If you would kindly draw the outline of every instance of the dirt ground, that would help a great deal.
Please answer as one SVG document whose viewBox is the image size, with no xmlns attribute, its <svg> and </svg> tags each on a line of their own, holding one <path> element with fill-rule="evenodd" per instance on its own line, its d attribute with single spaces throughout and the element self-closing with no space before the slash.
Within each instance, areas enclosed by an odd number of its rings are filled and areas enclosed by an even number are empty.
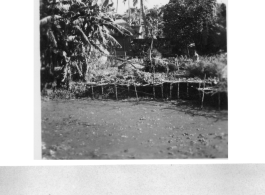
<svg viewBox="0 0 265 195">
<path fill-rule="evenodd" d="M 134 100 L 127 101 L 99 100 L 43 100 L 41 105 L 42 111 L 42 155 L 43 159 L 172 159 L 195 158 L 228 158 L 228 126 L 227 111 L 204 110 L 196 109 L 191 102 L 179 101 L 169 102 L 147 101 L 141 101 L 138 103 Z"/>
</svg>

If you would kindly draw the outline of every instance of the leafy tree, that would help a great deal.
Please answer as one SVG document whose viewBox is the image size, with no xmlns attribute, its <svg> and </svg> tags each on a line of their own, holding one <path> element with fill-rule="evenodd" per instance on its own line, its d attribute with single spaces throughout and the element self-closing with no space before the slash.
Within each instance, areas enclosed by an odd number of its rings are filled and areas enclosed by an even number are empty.
<svg viewBox="0 0 265 195">
<path fill-rule="evenodd" d="M 170 0 L 168 4 L 163 7 L 164 19 L 164 34 L 169 38 L 176 44 L 183 48 L 187 48 L 190 43 L 194 43 L 199 35 L 202 41 L 202 42 L 206 43 L 208 36 L 208 30 L 209 26 L 215 22 L 216 18 L 216 0 Z"/>
<path fill-rule="evenodd" d="M 217 4 L 217 23 L 225 27 L 226 27 L 226 6 L 223 2 L 222 4 Z"/>
<path fill-rule="evenodd" d="M 113 23 L 114 21 L 112 15 L 111 3 L 107 0 L 100 2 L 96 0 L 41 0 L 40 7 L 40 45 L 42 68 L 48 70 L 45 75 L 48 76 L 52 81 L 56 80 L 54 76 L 55 66 L 59 66 L 63 72 L 63 81 L 67 80 L 73 71 L 78 72 L 78 74 L 84 81 L 86 73 L 89 69 L 89 60 L 91 52 L 97 50 L 105 55 L 109 55 L 107 48 L 111 46 L 120 46 L 118 42 L 111 36 L 111 31 L 117 31 L 128 35 L 131 33 L 119 25 Z"/>
<path fill-rule="evenodd" d="M 149 32 L 148 36 L 151 37 L 163 36 L 163 30 L 164 26 L 163 15 L 162 9 L 157 6 L 155 6 L 155 7 L 148 10 L 147 11 L 146 17 L 147 23 L 148 32 Z"/>
<path fill-rule="evenodd" d="M 226 5 L 224 4 L 217 4 L 216 7 L 216 19 L 214 23 L 208 25 L 207 34 L 207 36 L 203 37 L 198 34 L 195 41 L 197 46 L 196 49 L 198 49 L 201 53 L 208 54 L 213 54 L 227 51 L 227 40 L 226 19 Z"/>
</svg>

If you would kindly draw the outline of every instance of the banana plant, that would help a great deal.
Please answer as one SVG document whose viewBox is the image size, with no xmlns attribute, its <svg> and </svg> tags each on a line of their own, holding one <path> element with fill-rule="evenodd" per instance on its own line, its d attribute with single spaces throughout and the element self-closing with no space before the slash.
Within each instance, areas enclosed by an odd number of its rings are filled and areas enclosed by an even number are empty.
<svg viewBox="0 0 265 195">
<path fill-rule="evenodd" d="M 69 71 L 77 68 L 79 76 L 85 79 L 85 75 L 88 68 L 89 63 L 88 63 L 90 55 L 93 50 L 96 50 L 102 53 L 102 55 L 109 55 L 108 48 L 112 46 L 117 47 L 122 47 L 110 33 L 117 31 L 125 35 L 131 35 L 131 33 L 123 27 L 117 24 L 114 24 L 113 13 L 113 9 L 110 8 L 113 4 L 112 1 L 106 0 L 102 1 L 94 0 L 41 0 L 40 15 L 40 45 L 42 66 L 48 68 L 50 75 L 54 75 L 54 66 L 61 66 L 64 73 L 64 82 L 68 76 L 69 78 Z"/>
</svg>

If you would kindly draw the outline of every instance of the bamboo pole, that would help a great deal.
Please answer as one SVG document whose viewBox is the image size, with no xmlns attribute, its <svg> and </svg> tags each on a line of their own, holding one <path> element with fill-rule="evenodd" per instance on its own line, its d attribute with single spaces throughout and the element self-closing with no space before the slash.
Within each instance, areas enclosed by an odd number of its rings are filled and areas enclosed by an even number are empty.
<svg viewBox="0 0 265 195">
<path fill-rule="evenodd" d="M 118 100 L 117 89 L 116 83 L 115 86 L 114 84 L 115 90 L 116 100 Z"/>
<path fill-rule="evenodd" d="M 189 83 L 187 81 L 187 97 L 189 97 Z"/>
<path fill-rule="evenodd" d="M 129 84 L 127 85 L 128 91 L 128 100 L 130 97 L 129 95 L 130 93 L 129 89 L 130 91 L 129 86 L 130 88 Z"/>
<path fill-rule="evenodd" d="M 163 84 L 161 84 L 161 87 L 162 99 L 164 99 L 163 92 Z"/>
<path fill-rule="evenodd" d="M 173 89 L 172 83 L 170 83 L 170 101 L 172 98 L 172 87 Z"/>
<path fill-rule="evenodd" d="M 201 108 L 203 108 L 204 94 L 205 84 L 206 74 L 205 74 L 203 83 L 202 96 L 201 104 Z"/>
<path fill-rule="evenodd" d="M 199 98 L 201 99 L 201 95 L 200 90 L 199 90 Z M 199 88 L 200 89 L 201 85 L 200 81 L 199 84 Z"/>
<path fill-rule="evenodd" d="M 153 97 L 155 100 L 155 85 L 153 85 Z"/>
<path fill-rule="evenodd" d="M 177 66 L 178 70 L 179 73 L 179 63 L 177 57 L 175 59 L 175 66 Z"/>
<path fill-rule="evenodd" d="M 136 85 L 134 83 L 135 90 L 137 101 L 139 101 L 138 99 L 137 88 L 136 90 Z"/>
<path fill-rule="evenodd" d="M 92 95 L 92 99 L 94 99 L 94 94 L 93 85 L 91 85 Z"/>
<path fill-rule="evenodd" d="M 220 112 L 220 102 L 221 104 L 220 92 L 218 92 L 218 109 Z"/>
<path fill-rule="evenodd" d="M 152 74 L 153 78 L 153 97 L 155 100 L 155 89 L 154 84 L 155 80 L 154 76 L 155 78 L 155 68 L 152 62 L 152 56 L 153 42 L 153 35 L 152 38 L 150 49 L 149 57 L 151 65 L 151 67 L 153 70 L 153 76 Z M 152 35 L 152 30 L 151 33 Z"/>
<path fill-rule="evenodd" d="M 178 86 L 178 90 L 177 99 L 179 99 L 179 90 L 180 80 L 179 78 Z"/>
</svg>

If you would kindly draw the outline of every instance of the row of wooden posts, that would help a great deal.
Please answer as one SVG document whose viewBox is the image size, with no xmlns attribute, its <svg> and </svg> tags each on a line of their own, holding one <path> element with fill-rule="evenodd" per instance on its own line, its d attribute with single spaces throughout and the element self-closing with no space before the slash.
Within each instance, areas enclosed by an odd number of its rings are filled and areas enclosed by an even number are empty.
<svg viewBox="0 0 265 195">
<path fill-rule="evenodd" d="M 203 106 L 205 95 L 205 82 L 202 83 L 203 84 L 203 88 L 201 89 L 201 82 L 198 82 L 200 91 L 198 89 L 199 93 L 199 97 L 201 98 L 201 108 L 203 108 Z M 178 82 L 177 85 L 177 99 L 181 98 L 180 97 L 180 82 Z M 133 84 L 136 97 L 136 100 L 139 101 L 139 98 L 137 89 L 137 85 L 135 84 Z M 173 83 L 170 83 L 169 98 L 172 99 L 172 95 Z M 118 96 L 117 87 L 118 84 L 113 84 L 114 86 L 116 100 L 118 100 Z M 152 85 L 153 91 L 153 98 L 156 99 L 155 88 L 155 87 L 159 85 Z M 220 109 L 221 98 L 220 97 L 220 92 L 218 92 L 218 108 Z M 164 93 L 163 84 L 160 84 L 161 88 L 162 99 L 164 99 Z M 91 87 L 92 97 L 94 100 L 94 85 L 92 83 Z M 187 87 L 186 89 L 187 97 L 189 97 L 189 82 L 187 82 Z M 104 94 L 104 90 L 103 86 L 105 85 L 98 85 L 96 86 L 101 86 L 101 91 L 102 95 Z M 128 98 L 130 98 L 129 96 L 130 88 L 129 90 L 130 86 L 131 85 L 127 85 L 128 91 Z M 124 85 L 122 86 L 127 86 L 125 85 Z M 199 92 L 201 91 L 202 93 Z"/>
<path fill-rule="evenodd" d="M 114 85 L 116 100 L 118 100 L 117 88 L 117 84 L 112 84 Z M 173 85 L 174 84 L 170 83 L 170 100 L 172 97 L 172 93 Z M 136 86 L 137 87 L 134 83 L 135 94 L 136 94 L 137 101 L 139 101 L 138 94 Z M 93 100 L 94 98 L 94 87 L 95 86 L 91 85 L 92 95 Z M 154 99 L 156 98 L 155 93 L 155 85 L 153 85 L 153 95 Z M 163 84 L 161 84 L 161 88 L 162 98 L 164 98 L 163 93 Z M 178 85 L 178 90 L 177 97 L 179 100 L 179 82 Z M 105 85 L 101 85 L 102 95 L 104 94 L 103 86 Z M 187 93 L 188 95 L 188 91 L 189 83 L 187 83 Z M 128 93 L 129 91 L 129 89 L 130 85 L 127 85 L 128 89 Z"/>
</svg>

